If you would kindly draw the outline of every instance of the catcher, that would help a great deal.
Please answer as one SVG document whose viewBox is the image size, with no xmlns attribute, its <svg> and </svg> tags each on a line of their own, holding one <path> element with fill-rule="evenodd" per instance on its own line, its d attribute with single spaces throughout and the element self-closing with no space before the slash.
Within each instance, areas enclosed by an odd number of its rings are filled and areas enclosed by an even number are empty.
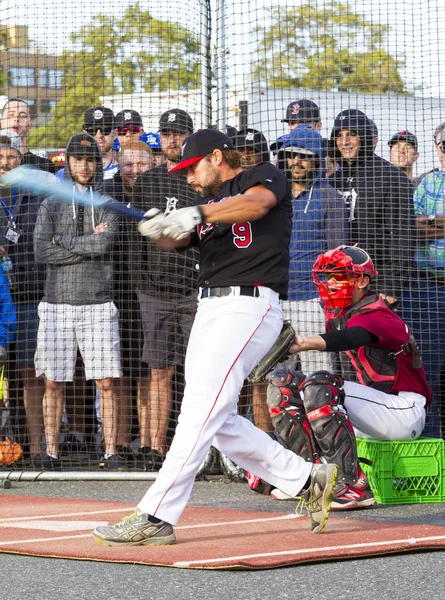
<svg viewBox="0 0 445 600">
<path fill-rule="evenodd" d="M 326 316 L 326 333 L 307 337 L 296 336 L 291 352 L 295 353 L 313 350 L 345 353 L 352 365 L 359 383 L 345 380 L 338 375 L 323 370 L 305 376 L 282 364 L 271 373 L 268 391 L 268 404 L 276 434 L 284 445 L 309 461 L 336 463 L 339 468 L 338 482 L 335 489 L 332 509 L 348 509 L 368 507 L 376 503 L 358 460 L 355 436 L 379 440 L 404 440 L 415 439 L 421 435 L 425 422 L 426 407 L 431 401 L 431 391 L 427 383 L 419 352 L 414 339 L 406 323 L 391 309 L 380 295 L 370 289 L 377 272 L 369 255 L 360 247 L 340 246 L 319 256 L 313 267 L 313 278 L 319 292 Z M 284 500 L 284 494 L 275 489 L 271 495 Z"/>
</svg>

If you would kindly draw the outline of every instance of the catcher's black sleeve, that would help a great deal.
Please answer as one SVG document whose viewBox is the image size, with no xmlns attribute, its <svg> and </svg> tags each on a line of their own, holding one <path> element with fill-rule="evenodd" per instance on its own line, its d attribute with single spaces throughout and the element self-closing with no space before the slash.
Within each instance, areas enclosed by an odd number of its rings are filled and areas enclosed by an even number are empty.
<svg viewBox="0 0 445 600">
<path fill-rule="evenodd" d="M 335 352 L 344 351 L 357 348 L 375 343 L 379 341 L 379 338 L 374 334 L 362 327 L 352 327 L 347 329 L 324 334 L 320 334 L 326 343 L 326 351 Z"/>
</svg>

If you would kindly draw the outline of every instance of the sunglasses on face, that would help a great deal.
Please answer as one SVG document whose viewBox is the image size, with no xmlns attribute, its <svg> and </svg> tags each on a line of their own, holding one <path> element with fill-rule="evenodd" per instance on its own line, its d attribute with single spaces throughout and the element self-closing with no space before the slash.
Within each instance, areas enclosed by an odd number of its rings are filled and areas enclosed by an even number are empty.
<svg viewBox="0 0 445 600">
<path fill-rule="evenodd" d="M 134 133 L 141 133 L 142 129 L 140 126 L 137 126 L 133 125 L 131 126 L 124 127 L 122 128 L 118 128 L 116 129 L 117 135 L 126 135 L 127 132 Z"/>
<path fill-rule="evenodd" d="M 90 135 L 94 137 L 96 135 L 97 131 L 99 131 L 104 135 L 109 135 L 112 131 L 112 127 L 104 127 L 88 126 L 84 126 L 84 130 Z"/>
</svg>

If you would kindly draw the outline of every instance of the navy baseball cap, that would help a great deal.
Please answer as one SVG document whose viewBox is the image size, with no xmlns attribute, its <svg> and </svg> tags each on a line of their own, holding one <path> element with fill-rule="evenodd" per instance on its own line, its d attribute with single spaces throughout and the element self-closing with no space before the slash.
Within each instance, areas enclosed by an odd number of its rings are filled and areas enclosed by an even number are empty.
<svg viewBox="0 0 445 600">
<path fill-rule="evenodd" d="M 405 141 L 413 145 L 417 151 L 418 144 L 417 137 L 412 133 L 408 131 L 404 130 L 397 133 L 392 136 L 388 142 L 388 144 L 391 148 L 393 144 L 394 144 L 400 141 Z"/>
<path fill-rule="evenodd" d="M 210 154 L 217 149 L 222 151 L 228 149 L 234 149 L 234 145 L 227 135 L 217 130 L 211 129 L 202 129 L 188 137 L 185 141 L 182 147 L 182 160 L 174 167 L 168 171 L 168 175 L 182 174 L 181 172 L 201 160 L 206 156 Z"/>
<path fill-rule="evenodd" d="M 302 99 L 290 103 L 287 107 L 285 118 L 281 120 L 281 122 L 300 121 L 305 122 L 320 121 L 320 110 L 317 104 L 310 100 Z"/>
<path fill-rule="evenodd" d="M 124 110 L 116 114 L 115 119 L 115 128 L 120 129 L 131 126 L 143 127 L 143 123 L 141 115 L 137 111 L 130 109 Z"/>
<path fill-rule="evenodd" d="M 176 108 L 167 111 L 161 115 L 159 123 L 159 132 L 168 131 L 172 131 L 184 134 L 193 132 L 193 120 L 187 112 L 181 109 Z"/>
</svg>

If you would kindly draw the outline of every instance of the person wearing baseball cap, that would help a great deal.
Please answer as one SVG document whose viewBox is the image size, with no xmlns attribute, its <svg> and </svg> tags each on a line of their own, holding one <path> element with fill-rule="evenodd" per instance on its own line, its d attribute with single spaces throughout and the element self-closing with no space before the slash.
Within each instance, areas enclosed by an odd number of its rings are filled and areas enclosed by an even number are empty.
<svg viewBox="0 0 445 600">
<path fill-rule="evenodd" d="M 162 151 L 159 133 L 151 132 L 141 134 L 139 140 L 147 144 L 152 151 L 153 163 L 153 167 L 156 167 L 165 162 L 165 157 Z"/>
<path fill-rule="evenodd" d="M 321 131 L 322 123 L 320 117 L 320 110 L 318 105 L 312 101 L 307 99 L 301 99 L 290 103 L 287 107 L 285 117 L 285 118 L 280 121 L 288 124 L 288 131 L 291 131 L 300 124 L 305 124 L 310 125 L 314 130 Z"/>
<path fill-rule="evenodd" d="M 268 143 L 264 135 L 258 130 L 250 128 L 247 128 L 238 132 L 234 139 L 235 148 L 242 154 L 241 159 L 241 168 L 248 169 L 262 162 L 267 162 L 270 160 L 270 156 L 268 148 Z"/>
<path fill-rule="evenodd" d="M 415 163 L 419 158 L 417 137 L 409 131 L 403 130 L 393 135 L 388 142 L 390 162 L 403 171 L 410 181 L 414 181 L 413 171 L 413 167 Z"/>
<path fill-rule="evenodd" d="M 115 119 L 113 111 L 109 107 L 98 106 L 86 110 L 84 116 L 83 131 L 94 137 L 101 151 L 103 164 L 103 176 L 104 180 L 111 179 L 118 170 L 118 165 L 113 155 L 113 148 L 115 133 Z"/>
<path fill-rule="evenodd" d="M 313 533 L 322 533 L 327 522 L 338 470 L 335 464 L 312 464 L 281 445 L 247 419 L 238 414 L 237 405 L 244 382 L 252 369 L 270 349 L 280 333 L 284 321 L 279 299 L 286 299 L 289 274 L 289 246 L 292 216 L 291 192 L 285 175 L 271 163 L 265 162 L 243 171 L 240 164 L 240 156 L 226 134 L 212 129 L 204 129 L 190 135 L 184 144 L 182 161 L 169 171 L 175 175 L 186 171 L 188 184 L 202 196 L 199 204 L 169 212 L 151 209 L 138 226 L 141 235 L 155 241 L 164 248 L 183 249 L 197 245 L 200 251 L 198 278 L 198 306 L 186 354 L 185 369 L 186 384 L 181 405 L 181 412 L 170 449 L 155 481 L 139 503 L 134 513 L 113 526 L 97 527 L 92 534 L 95 540 L 106 546 L 167 545 L 176 543 L 174 528 L 187 504 L 200 465 L 212 444 L 248 472 L 293 496 L 301 495 L 310 517 L 310 526 Z"/>
<path fill-rule="evenodd" d="M 159 129 L 161 148 L 166 160 L 168 169 L 172 168 L 180 160 L 181 154 L 181 147 L 185 140 L 193 131 L 193 121 L 189 114 L 183 110 L 178 108 L 174 108 L 167 111 L 161 115 L 159 123 Z"/>
<path fill-rule="evenodd" d="M 127 110 L 123 110 L 117 113 L 114 120 L 115 132 L 121 146 L 125 142 L 132 141 L 130 140 L 137 141 L 143 133 L 143 123 L 141 115 L 136 111 L 128 108 Z"/>
</svg>

